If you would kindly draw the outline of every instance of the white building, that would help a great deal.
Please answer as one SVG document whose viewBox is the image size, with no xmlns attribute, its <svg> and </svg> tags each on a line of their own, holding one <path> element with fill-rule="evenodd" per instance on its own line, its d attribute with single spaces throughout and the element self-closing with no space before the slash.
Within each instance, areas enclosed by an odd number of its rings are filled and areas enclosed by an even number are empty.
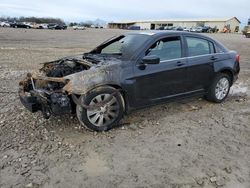
<svg viewBox="0 0 250 188">
<path fill-rule="evenodd" d="M 136 26 L 143 30 L 152 30 L 157 29 L 163 26 L 174 26 L 178 27 L 179 26 L 189 28 L 199 26 L 203 26 L 218 27 L 216 28 L 220 30 L 218 31 L 222 31 L 225 26 L 233 32 L 234 32 L 236 28 L 239 28 L 241 22 L 235 17 L 230 17 L 232 18 L 223 18 L 215 19 L 217 18 L 199 19 L 176 19 L 156 20 L 151 20 L 135 21 L 131 21 L 113 22 L 108 24 L 108 27 L 111 28 L 122 29 L 126 29 L 130 27 L 131 26 Z"/>
</svg>

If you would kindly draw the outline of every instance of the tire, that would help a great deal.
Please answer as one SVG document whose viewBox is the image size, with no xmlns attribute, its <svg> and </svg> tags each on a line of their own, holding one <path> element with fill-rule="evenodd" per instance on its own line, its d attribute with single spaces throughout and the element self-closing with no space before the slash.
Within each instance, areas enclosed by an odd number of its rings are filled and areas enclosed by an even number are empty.
<svg viewBox="0 0 250 188">
<path fill-rule="evenodd" d="M 231 78 L 228 74 L 220 73 L 215 78 L 212 84 L 209 89 L 207 94 L 206 97 L 207 100 L 212 102 L 219 103 L 223 102 L 227 97 L 230 90 L 231 84 Z"/>
<path fill-rule="evenodd" d="M 125 108 L 124 100 L 123 97 L 119 91 L 118 93 L 115 88 L 107 86 L 102 86 L 104 87 L 99 87 L 91 91 L 85 96 L 81 96 L 80 99 L 85 105 L 90 105 L 97 104 L 101 101 L 105 100 L 110 96 L 112 97 L 112 101 L 111 99 L 107 104 L 102 106 L 100 109 L 96 110 L 89 110 L 78 105 L 76 107 L 77 118 L 82 126 L 85 126 L 90 129 L 96 131 L 107 131 L 117 126 L 119 122 L 122 118 L 124 114 Z M 110 94 L 114 94 L 113 96 Z"/>
</svg>

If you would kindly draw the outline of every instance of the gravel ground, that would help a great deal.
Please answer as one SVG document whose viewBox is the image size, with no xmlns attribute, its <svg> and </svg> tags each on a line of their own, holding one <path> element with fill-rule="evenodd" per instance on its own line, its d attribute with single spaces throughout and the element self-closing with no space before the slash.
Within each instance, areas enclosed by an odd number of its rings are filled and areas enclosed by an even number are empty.
<svg viewBox="0 0 250 188">
<path fill-rule="evenodd" d="M 125 187 L 171 187 L 175 188 L 206 187 L 250 188 L 250 72 L 250 40 L 241 35 L 235 34 L 214 34 L 209 36 L 217 39 L 233 50 L 237 50 L 241 55 L 241 72 L 239 80 L 233 87 L 227 100 L 222 104 L 216 104 L 210 103 L 200 98 L 195 98 L 174 102 L 137 111 L 125 117 L 119 128 L 103 133 L 95 133 L 80 127 L 75 116 L 54 117 L 48 120 L 43 119 L 41 113 L 32 114 L 21 105 L 17 94 L 18 82 L 27 72 L 39 69 L 40 63 L 69 55 L 73 55 L 88 51 L 101 42 L 112 36 L 125 32 L 121 30 L 96 29 L 81 31 L 68 30 L 64 31 L 37 30 L 0 28 L 0 76 L 1 80 L 0 89 L 0 187 L 104 187 Z"/>
</svg>

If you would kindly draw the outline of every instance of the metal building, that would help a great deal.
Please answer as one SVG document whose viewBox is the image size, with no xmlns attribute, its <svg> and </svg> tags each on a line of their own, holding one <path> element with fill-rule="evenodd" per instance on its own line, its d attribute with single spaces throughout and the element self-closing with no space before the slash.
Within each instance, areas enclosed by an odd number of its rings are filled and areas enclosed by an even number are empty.
<svg viewBox="0 0 250 188">
<path fill-rule="evenodd" d="M 218 31 L 222 31 L 225 26 L 233 32 L 234 32 L 236 28 L 239 28 L 241 22 L 236 17 L 233 17 L 229 18 L 223 18 L 215 19 L 217 18 L 199 19 L 176 19 L 156 20 L 152 20 L 134 21 L 130 21 L 114 22 L 108 23 L 108 27 L 110 28 L 123 29 L 127 29 L 132 26 L 139 28 L 142 30 L 150 30 L 158 29 L 163 26 L 173 26 L 177 27 L 179 26 L 189 28 L 200 26 L 203 26 L 218 27 L 216 28 L 220 30 Z"/>
</svg>

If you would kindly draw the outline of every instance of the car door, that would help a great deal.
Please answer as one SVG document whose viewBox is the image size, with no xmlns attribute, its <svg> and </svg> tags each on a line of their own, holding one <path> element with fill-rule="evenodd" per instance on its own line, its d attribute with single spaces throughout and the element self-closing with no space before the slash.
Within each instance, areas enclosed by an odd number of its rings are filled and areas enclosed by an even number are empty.
<svg viewBox="0 0 250 188">
<path fill-rule="evenodd" d="M 147 49 L 143 53 L 142 57 L 137 63 L 134 70 L 135 76 L 135 95 L 137 101 L 142 104 L 144 103 L 148 103 L 167 98 L 172 97 L 187 91 L 186 84 L 187 74 L 186 70 L 187 66 L 187 62 L 186 58 L 183 58 L 183 51 L 182 49 L 183 45 L 181 36 L 171 36 L 162 38 L 151 43 Z M 143 56 L 156 56 L 160 58 L 160 64 L 142 64 L 142 60 Z"/>
<path fill-rule="evenodd" d="M 189 91 L 194 91 L 201 92 L 207 88 L 210 84 L 212 80 L 213 76 L 213 64 L 216 60 L 217 58 L 215 54 L 214 53 L 214 47 L 212 42 L 202 38 L 190 36 L 185 36 L 185 40 L 187 52 L 188 60 L 188 73 L 187 86 Z"/>
</svg>

